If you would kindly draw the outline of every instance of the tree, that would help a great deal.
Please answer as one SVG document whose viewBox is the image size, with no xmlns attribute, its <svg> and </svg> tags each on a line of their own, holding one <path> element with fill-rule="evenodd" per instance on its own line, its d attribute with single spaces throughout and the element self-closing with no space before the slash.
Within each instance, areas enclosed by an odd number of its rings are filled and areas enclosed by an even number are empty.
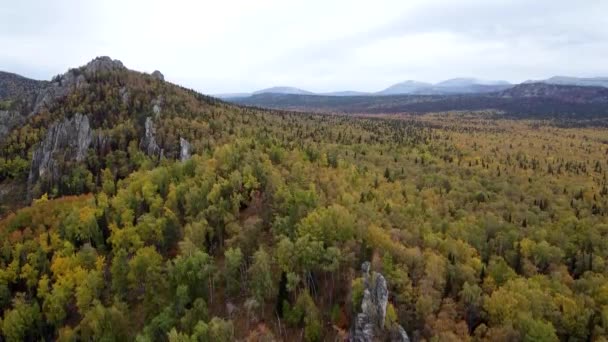
<svg viewBox="0 0 608 342">
<path fill-rule="evenodd" d="M 234 328 L 232 322 L 227 320 L 222 319 L 215 316 L 209 323 L 209 331 L 210 341 L 226 342 L 233 341 L 234 337 Z"/>
<path fill-rule="evenodd" d="M 189 255 L 180 255 L 168 263 L 168 273 L 172 292 L 175 294 L 181 285 L 184 289 L 187 303 L 197 298 L 203 298 L 212 301 L 213 297 L 214 283 L 214 277 L 216 268 L 210 256 L 199 250 L 197 250 Z"/>
<path fill-rule="evenodd" d="M 111 281 L 111 286 L 113 291 L 118 298 L 124 299 L 127 293 L 129 282 L 128 278 L 129 270 L 129 265 L 127 256 L 127 252 L 123 249 L 118 249 L 115 253 L 112 260 L 111 271 L 112 280 Z"/>
<path fill-rule="evenodd" d="M 28 340 L 36 340 L 41 338 L 40 333 L 41 316 L 40 309 L 37 303 L 28 303 L 23 296 L 17 296 L 13 302 L 13 308 L 5 311 L 1 322 L 2 332 L 7 342 L 18 342 Z"/>
<path fill-rule="evenodd" d="M 235 248 L 230 248 L 224 252 L 225 259 L 224 270 L 224 276 L 226 280 L 226 289 L 228 294 L 235 295 L 241 289 L 242 279 L 243 255 L 239 247 Z"/>
<path fill-rule="evenodd" d="M 129 262 L 129 271 L 128 275 L 129 287 L 135 293 L 137 298 L 143 300 L 145 311 L 148 317 L 155 315 L 163 306 L 163 300 L 166 288 L 166 279 L 163 273 L 163 262 L 162 258 L 153 247 L 143 247 L 137 251 L 135 255 Z"/>
<path fill-rule="evenodd" d="M 130 326 L 130 321 L 126 316 L 127 308 L 125 304 L 118 303 L 108 308 L 104 307 L 101 303 L 97 302 L 84 316 L 78 327 L 80 332 L 80 336 L 82 340 L 93 341 L 129 341 L 133 330 Z"/>
<path fill-rule="evenodd" d="M 255 299 L 259 302 L 262 303 L 273 296 L 274 292 L 274 285 L 272 277 L 271 262 L 269 254 L 265 251 L 263 247 L 260 247 L 254 254 L 253 259 L 253 263 L 249 270 L 251 290 Z"/>
<path fill-rule="evenodd" d="M 298 226 L 299 237 L 308 234 L 314 239 L 332 246 L 335 242 L 347 240 L 352 237 L 354 233 L 355 221 L 351 213 L 343 206 L 337 204 L 329 207 L 316 209 L 303 219 Z"/>
</svg>

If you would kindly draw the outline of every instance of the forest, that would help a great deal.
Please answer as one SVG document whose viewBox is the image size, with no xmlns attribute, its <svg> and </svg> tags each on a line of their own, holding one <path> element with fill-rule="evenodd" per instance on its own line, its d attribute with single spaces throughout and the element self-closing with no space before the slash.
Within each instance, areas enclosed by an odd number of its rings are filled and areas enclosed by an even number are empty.
<svg viewBox="0 0 608 342">
<path fill-rule="evenodd" d="M 553 120 L 501 117 L 482 110 L 411 115 L 326 115 L 242 107 L 217 100 L 144 74 L 127 70 L 91 73 L 81 68 L 71 71 L 86 78 L 87 86 L 74 89 L 10 132 L 0 146 L 0 188 L 3 193 L 0 226 L 0 341 L 56 341 L 328 341 L 349 339 L 365 293 L 361 265 L 368 260 L 372 271 L 385 277 L 389 295 L 384 329 L 401 325 L 412 341 L 608 341 L 608 130 L 591 124 L 563 125 Z M 60 153 L 54 169 L 60 177 L 47 174 L 33 183 L 28 180 L 34 149 L 43 141 L 52 123 L 78 114 L 85 114 L 103 143 L 89 147 L 86 158 L 76 161 Z M 146 154 L 140 143 L 148 117 L 153 117 L 161 154 Z M 180 137 L 192 144 L 192 157 L 180 161 Z"/>
</svg>

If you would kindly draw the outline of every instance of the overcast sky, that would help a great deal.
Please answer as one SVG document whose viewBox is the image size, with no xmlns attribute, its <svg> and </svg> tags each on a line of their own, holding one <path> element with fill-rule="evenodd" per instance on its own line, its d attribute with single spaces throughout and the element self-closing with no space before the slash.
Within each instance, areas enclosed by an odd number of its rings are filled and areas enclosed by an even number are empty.
<svg viewBox="0 0 608 342">
<path fill-rule="evenodd" d="M 98 55 L 107 55 L 120 60 L 131 69 L 150 72 L 157 69 L 164 73 L 166 79 L 207 93 L 219 93 L 249 91 L 272 86 L 287 85 L 314 91 L 349 90 L 375 91 L 408 79 L 433 82 L 455 77 L 473 77 L 487 79 L 502 79 L 514 82 L 560 75 L 583 76 L 608 76 L 608 0 L 301 0 L 219 0 L 213 1 L 115 0 L 93 1 L 71 0 L 1 0 L 0 5 L 0 69 L 39 79 L 48 79 L 73 67 L 82 65 Z"/>
</svg>

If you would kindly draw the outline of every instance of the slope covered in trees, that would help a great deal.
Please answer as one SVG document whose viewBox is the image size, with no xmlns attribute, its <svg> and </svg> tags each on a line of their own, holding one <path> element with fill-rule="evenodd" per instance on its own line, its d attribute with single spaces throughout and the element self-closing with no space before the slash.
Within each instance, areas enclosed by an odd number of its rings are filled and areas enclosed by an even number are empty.
<svg viewBox="0 0 608 342">
<path fill-rule="evenodd" d="M 68 173 L 53 184 L 32 186 L 32 204 L 13 210 L 9 205 L 0 224 L 0 332 L 5 340 L 229 341 L 236 339 L 265 340 L 330 340 L 348 337 L 363 299 L 364 282 L 359 271 L 362 262 L 371 261 L 371 269 L 385 275 L 389 294 L 385 325 L 402 324 L 412 340 L 465 341 L 509 341 L 604 340 L 608 335 L 608 272 L 607 265 L 608 203 L 606 177 L 608 151 L 605 128 L 562 128 L 550 122 L 496 119 L 474 114 L 440 114 L 421 117 L 364 118 L 265 111 L 236 107 L 169 84 L 149 75 L 120 70 L 87 76 L 87 87 L 58 100 L 19 129 L 27 139 L 14 132 L 1 150 L 6 164 L 19 158 L 24 165 L 4 175 L 3 184 L 26 183 L 33 149 L 44 139 L 49 124 L 81 112 L 88 115 L 93 131 L 109 135 L 109 149 L 90 148 L 86 160 L 66 160 Z M 164 154 L 147 153 L 141 146 L 147 117 L 154 117 L 156 140 Z M 193 157 L 179 160 L 180 137 L 192 143 Z M 122 102 L 126 90 L 130 100 Z"/>
</svg>

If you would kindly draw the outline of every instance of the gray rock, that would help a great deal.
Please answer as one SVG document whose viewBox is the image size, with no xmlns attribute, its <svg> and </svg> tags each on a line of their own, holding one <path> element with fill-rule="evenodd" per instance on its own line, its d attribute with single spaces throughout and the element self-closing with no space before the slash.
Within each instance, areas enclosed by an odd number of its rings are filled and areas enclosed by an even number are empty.
<svg viewBox="0 0 608 342">
<path fill-rule="evenodd" d="M 355 342 L 369 342 L 374 340 L 374 326 L 370 321 L 368 316 L 363 313 L 359 313 L 356 318 L 354 335 L 353 333 L 349 339 L 349 340 Z"/>
<path fill-rule="evenodd" d="M 370 269 L 371 265 L 370 262 L 366 261 L 364 262 L 363 262 L 361 266 L 361 270 L 365 277 L 367 277 L 369 274 Z"/>
<path fill-rule="evenodd" d="M 147 117 L 145 123 L 145 134 L 140 144 L 140 148 L 144 151 L 150 156 L 160 156 L 161 152 L 162 152 L 156 140 L 156 129 L 153 121 L 151 117 Z"/>
<path fill-rule="evenodd" d="M 154 114 L 155 118 L 158 118 L 160 115 L 162 107 L 163 99 L 161 96 L 158 96 L 157 98 L 151 101 L 151 103 L 153 106 L 152 110 Z"/>
<path fill-rule="evenodd" d="M 189 142 L 187 140 L 180 137 L 180 160 L 183 161 L 189 160 L 191 157 L 191 146 Z"/>
<path fill-rule="evenodd" d="M 393 342 L 410 342 L 410 341 L 409 337 L 404 328 L 400 325 L 396 325 L 396 327 L 392 329 L 390 336 L 390 340 Z"/>
<path fill-rule="evenodd" d="M 164 76 L 160 71 L 156 70 L 150 75 L 153 77 L 161 81 L 164 81 Z"/>
<path fill-rule="evenodd" d="M 58 164 L 58 160 L 82 162 L 86 158 L 88 149 L 91 144 L 93 136 L 88 117 L 77 112 L 72 118 L 55 123 L 49 128 L 43 141 L 41 141 L 33 153 L 31 167 L 27 183 L 31 186 L 41 178 L 45 178 L 52 182 L 56 182 L 61 175 Z"/>
<path fill-rule="evenodd" d="M 388 293 L 387 284 L 385 279 L 382 274 L 376 273 L 375 282 L 374 286 L 372 288 L 373 290 L 371 298 L 374 305 L 376 309 L 375 316 L 377 326 L 384 327 L 386 313 L 386 309 L 388 304 Z"/>
<path fill-rule="evenodd" d="M 158 104 L 154 104 L 153 107 L 153 113 L 155 114 L 155 118 L 156 116 L 157 118 L 160 113 L 161 109 L 159 105 Z"/>
<path fill-rule="evenodd" d="M 118 70 L 122 70 L 126 69 L 121 61 L 117 60 L 114 60 L 107 56 L 102 56 L 96 58 L 87 64 L 84 68 L 84 72 L 88 75 L 93 75 L 98 73 L 115 71 Z"/>
<path fill-rule="evenodd" d="M 349 340 L 358 342 L 380 340 L 389 335 L 391 341 L 396 341 L 409 342 L 409 338 L 402 326 L 397 325 L 387 330 L 385 326 L 386 311 L 388 304 L 388 296 L 389 294 L 386 280 L 382 274 L 375 272 L 370 273 L 370 262 L 364 262 L 360 268 L 363 274 L 365 287 L 361 304 L 361 311 L 357 316 Z"/>
</svg>

